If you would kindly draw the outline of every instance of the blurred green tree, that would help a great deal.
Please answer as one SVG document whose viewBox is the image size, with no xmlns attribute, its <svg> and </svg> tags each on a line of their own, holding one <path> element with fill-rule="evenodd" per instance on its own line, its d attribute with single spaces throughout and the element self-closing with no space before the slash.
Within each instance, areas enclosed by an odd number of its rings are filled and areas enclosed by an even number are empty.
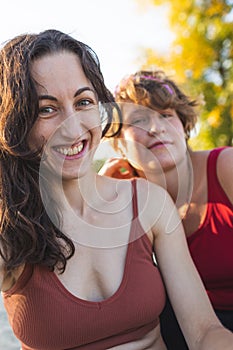
<svg viewBox="0 0 233 350">
<path fill-rule="evenodd" d="M 200 118 L 198 127 L 199 131 L 190 141 L 191 146 L 195 149 L 208 149 L 214 147 L 226 145 L 233 146 L 233 0 L 149 0 L 155 6 L 165 4 L 169 6 L 169 17 L 170 27 L 176 37 L 170 49 L 170 52 L 164 56 L 150 49 L 146 50 L 145 55 L 145 62 L 142 67 L 143 69 L 153 66 L 160 67 L 183 88 L 190 96 L 200 98 L 201 104 L 199 112 Z M 143 1 L 137 0 L 141 7 Z M 148 1 L 144 5 L 148 5 Z"/>
</svg>

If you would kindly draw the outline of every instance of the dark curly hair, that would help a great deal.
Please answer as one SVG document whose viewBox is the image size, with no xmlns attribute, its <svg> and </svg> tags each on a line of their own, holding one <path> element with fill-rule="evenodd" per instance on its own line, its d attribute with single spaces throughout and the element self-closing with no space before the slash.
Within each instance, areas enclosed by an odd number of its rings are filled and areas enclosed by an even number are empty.
<svg viewBox="0 0 233 350">
<path fill-rule="evenodd" d="M 103 136 L 106 135 L 111 125 L 116 105 L 113 96 L 105 86 L 98 58 L 94 51 L 87 45 L 57 30 L 47 30 L 38 34 L 27 34 L 18 36 L 6 43 L 0 51 L 0 254 L 4 261 L 6 271 L 11 271 L 15 268 L 25 263 L 45 265 L 52 270 L 57 267 L 62 273 L 65 269 L 67 260 L 73 255 L 75 250 L 73 242 L 54 225 L 46 212 L 42 202 L 39 186 L 39 168 L 41 156 L 40 152 L 31 152 L 27 141 L 28 135 L 39 115 L 39 103 L 35 85 L 30 69 L 33 61 L 45 55 L 51 54 L 62 51 L 69 51 L 78 56 L 85 74 L 92 84 L 98 96 L 99 101 L 105 106 L 105 119 L 103 127 Z"/>
</svg>

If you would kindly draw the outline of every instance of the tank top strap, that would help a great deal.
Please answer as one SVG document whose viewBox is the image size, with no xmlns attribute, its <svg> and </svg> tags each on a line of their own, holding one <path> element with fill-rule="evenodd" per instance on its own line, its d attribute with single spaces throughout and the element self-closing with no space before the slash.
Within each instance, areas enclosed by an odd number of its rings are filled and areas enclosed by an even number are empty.
<svg viewBox="0 0 233 350">
<path fill-rule="evenodd" d="M 132 188 L 132 197 L 133 213 L 133 220 L 138 217 L 138 209 L 137 192 L 137 185 L 136 180 L 134 177 L 132 181 L 131 180 Z"/>
<path fill-rule="evenodd" d="M 220 148 L 213 149 L 209 154 L 207 162 L 207 172 L 208 190 L 208 196 L 209 200 L 210 200 L 214 191 L 212 189 L 216 187 L 216 183 L 220 184 L 217 176 L 217 160 L 220 153 L 223 149 L 228 148 L 226 147 L 218 147 Z"/>
</svg>

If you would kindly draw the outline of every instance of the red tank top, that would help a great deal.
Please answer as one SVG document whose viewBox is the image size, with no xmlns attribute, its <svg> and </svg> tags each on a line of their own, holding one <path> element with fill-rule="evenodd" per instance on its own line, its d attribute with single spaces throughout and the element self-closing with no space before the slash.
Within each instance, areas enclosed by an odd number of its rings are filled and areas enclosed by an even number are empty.
<svg viewBox="0 0 233 350">
<path fill-rule="evenodd" d="M 188 238 L 188 244 L 193 259 L 203 281 L 210 299 L 215 309 L 229 310 L 233 310 L 233 206 L 220 184 L 217 175 L 216 167 L 218 155 L 223 148 L 219 148 L 210 152 L 207 164 L 208 196 L 207 210 L 205 219 L 201 227 Z"/>
<path fill-rule="evenodd" d="M 117 291 L 110 297 L 100 302 L 94 302 L 81 299 L 71 294 L 62 284 L 54 272 L 50 272 L 46 267 L 26 265 L 24 271 L 14 287 L 7 292 L 3 293 L 4 302 L 13 331 L 22 344 L 22 350 L 54 350 L 73 349 L 104 350 L 114 346 L 140 339 L 156 326 L 159 322 L 159 316 L 165 304 L 165 292 L 160 274 L 152 259 L 153 249 L 147 235 L 143 230 L 138 219 L 136 189 L 136 181 L 133 179 L 133 218 L 130 231 L 130 237 L 135 236 L 139 237 L 128 244 L 123 278 Z"/>
</svg>

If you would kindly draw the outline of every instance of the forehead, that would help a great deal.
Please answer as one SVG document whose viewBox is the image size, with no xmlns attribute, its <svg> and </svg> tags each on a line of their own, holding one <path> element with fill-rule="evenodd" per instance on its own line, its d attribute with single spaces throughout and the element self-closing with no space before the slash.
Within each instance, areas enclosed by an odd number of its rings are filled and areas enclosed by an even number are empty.
<svg viewBox="0 0 233 350">
<path fill-rule="evenodd" d="M 121 106 L 121 108 L 124 120 L 132 119 L 132 118 L 147 114 L 149 115 L 158 113 L 158 111 L 156 111 L 148 107 L 140 105 L 133 103 L 122 103 Z"/>
<path fill-rule="evenodd" d="M 151 109 L 147 107 L 133 103 L 127 103 L 125 102 L 121 104 L 121 109 L 123 113 L 125 116 L 129 116 L 142 112 L 150 111 Z"/>
<path fill-rule="evenodd" d="M 124 120 L 126 118 L 131 118 L 135 116 L 138 117 L 138 116 L 147 114 L 150 115 L 159 115 L 165 113 L 167 113 L 177 115 L 176 110 L 172 108 L 159 109 L 159 108 L 156 109 L 141 105 L 134 103 L 127 103 L 125 102 L 120 104 L 121 109 L 123 116 Z"/>
<path fill-rule="evenodd" d="M 48 93 L 55 95 L 59 93 L 65 89 L 65 90 L 69 89 L 72 90 L 82 86 L 87 86 L 92 87 L 91 83 L 86 76 L 83 70 L 79 58 L 73 53 L 65 51 L 46 55 L 35 60 L 32 64 L 31 70 L 33 78 L 35 79 L 37 88 L 39 93 Z"/>
</svg>

